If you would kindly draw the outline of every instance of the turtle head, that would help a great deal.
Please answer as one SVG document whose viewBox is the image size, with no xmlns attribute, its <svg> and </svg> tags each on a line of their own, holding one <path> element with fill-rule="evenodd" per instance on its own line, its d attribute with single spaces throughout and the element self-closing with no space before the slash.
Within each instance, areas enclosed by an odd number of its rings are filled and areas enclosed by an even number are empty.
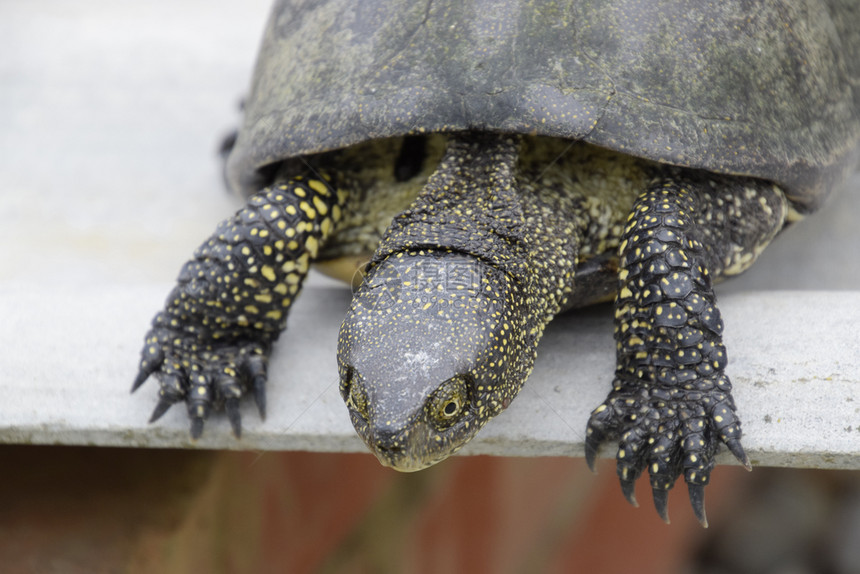
<svg viewBox="0 0 860 574">
<path fill-rule="evenodd" d="M 357 291 L 339 335 L 338 360 L 341 392 L 357 432 L 382 464 L 401 471 L 416 471 L 437 463 L 464 446 L 487 421 L 507 407 L 526 379 L 534 360 L 534 337 L 525 326 L 522 301 L 510 276 L 476 258 L 456 252 L 427 250 L 396 252 L 373 265 Z"/>
</svg>

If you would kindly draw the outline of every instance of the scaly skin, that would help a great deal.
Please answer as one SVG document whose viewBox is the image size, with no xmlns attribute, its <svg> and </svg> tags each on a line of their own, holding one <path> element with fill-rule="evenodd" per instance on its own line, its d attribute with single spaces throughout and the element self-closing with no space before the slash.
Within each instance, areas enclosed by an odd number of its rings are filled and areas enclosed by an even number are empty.
<svg viewBox="0 0 860 574">
<path fill-rule="evenodd" d="M 751 468 L 740 442 L 741 432 L 731 393 L 731 384 L 725 370 L 728 359 L 722 340 L 723 324 L 711 285 L 711 277 L 742 271 L 781 228 L 787 214 L 787 204 L 781 191 L 766 183 L 732 178 L 665 180 L 649 187 L 635 202 L 620 248 L 619 290 L 615 302 L 615 337 L 617 344 L 617 364 L 613 389 L 606 401 L 593 412 L 587 428 L 586 457 L 591 468 L 601 441 L 620 438 L 616 464 L 624 495 L 635 505 L 634 482 L 645 467 L 650 473 L 655 505 L 661 517 L 668 522 L 667 495 L 677 476 L 683 472 L 694 511 L 702 524 L 707 525 L 704 509 L 704 487 L 708 482 L 718 444 L 722 441 L 739 461 Z"/>
<path fill-rule="evenodd" d="M 265 417 L 265 392 L 266 366 L 271 344 L 285 327 L 287 315 L 316 254 L 339 220 L 346 193 L 336 190 L 324 179 L 297 177 L 258 193 L 232 218 L 221 223 L 211 238 L 197 249 L 192 260 L 185 264 L 162 312 L 157 314 L 146 337 L 138 375 L 131 390 L 137 389 L 152 373 L 156 373 L 161 384 L 159 402 L 150 420 L 157 421 L 176 401 L 185 400 L 191 421 L 191 436 L 198 438 L 213 405 L 223 404 L 227 411 L 236 437 L 242 432 L 237 402 L 249 388 L 253 390 L 261 416 Z"/>
<path fill-rule="evenodd" d="M 492 417 L 509 404 L 531 370 L 543 321 L 534 322 L 554 297 L 535 299 L 535 286 L 526 263 L 529 252 L 526 219 L 513 176 L 518 154 L 516 141 L 496 138 L 476 138 L 452 141 L 445 156 L 410 209 L 395 218 L 375 254 L 363 284 L 356 293 L 339 336 L 338 360 L 342 393 L 349 406 L 355 428 L 383 464 L 405 471 L 419 470 L 449 456 L 470 439 Z M 566 253 L 566 266 L 572 270 L 575 257 Z"/>
<path fill-rule="evenodd" d="M 241 429 L 236 404 L 248 387 L 262 397 L 267 352 L 283 326 L 310 262 L 320 253 L 335 257 L 344 237 L 360 237 L 369 244 L 379 238 L 370 200 L 397 188 L 397 202 L 420 190 L 410 207 L 392 219 L 340 331 L 338 355 L 341 389 L 356 430 L 383 464 L 405 471 L 418 470 L 442 460 L 466 444 L 483 425 L 509 405 L 531 372 L 538 342 L 548 322 L 562 310 L 616 295 L 616 333 L 618 364 L 611 394 L 589 420 L 586 455 L 591 465 L 602 441 L 618 440 L 618 471 L 624 493 L 632 503 L 633 481 L 648 467 L 657 510 L 666 519 L 666 492 L 683 472 L 696 514 L 705 525 L 703 490 L 721 441 L 746 465 L 726 366 L 727 360 L 711 280 L 745 270 L 784 224 L 788 205 L 779 188 L 750 179 L 713 176 L 662 166 L 582 145 L 540 138 L 463 134 L 451 137 L 446 152 L 403 162 L 391 140 L 313 158 L 313 173 L 329 173 L 336 186 L 319 179 L 296 181 L 282 174 L 277 185 L 251 198 L 248 207 L 222 225 L 186 267 L 147 339 L 135 388 L 154 372 L 161 380 L 161 398 L 153 420 L 178 400 L 186 400 L 195 437 L 213 405 L 225 404 L 237 437 Z M 234 255 L 248 247 L 254 259 Z"/>
</svg>

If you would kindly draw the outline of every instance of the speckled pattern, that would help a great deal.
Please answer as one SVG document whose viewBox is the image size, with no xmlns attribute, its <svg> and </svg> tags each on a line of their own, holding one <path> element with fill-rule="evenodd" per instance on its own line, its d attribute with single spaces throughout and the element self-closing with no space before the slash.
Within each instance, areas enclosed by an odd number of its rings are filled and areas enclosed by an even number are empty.
<svg viewBox="0 0 860 574">
<path fill-rule="evenodd" d="M 723 324 L 712 289 L 712 277 L 737 273 L 750 264 L 784 224 L 789 210 L 783 193 L 773 185 L 753 180 L 705 179 L 693 177 L 654 183 L 634 204 L 619 251 L 620 259 L 619 290 L 615 303 L 616 375 L 609 398 L 592 413 L 587 432 L 586 458 L 593 467 L 598 445 L 608 438 L 620 438 L 617 459 L 618 474 L 627 498 L 635 505 L 634 482 L 646 467 L 650 473 L 655 505 L 666 522 L 668 493 L 679 473 L 684 473 L 693 507 L 701 523 L 706 524 L 703 488 L 708 482 L 717 446 L 721 440 L 747 468 L 750 464 L 740 444 L 741 430 L 725 369 L 729 360 L 722 340 Z"/>
<path fill-rule="evenodd" d="M 619 368 L 612 395 L 591 420 L 590 459 L 602 439 L 620 439 L 619 470 L 626 495 L 632 500 L 632 481 L 648 467 L 659 512 L 666 519 L 665 493 L 680 473 L 685 474 L 694 508 L 704 524 L 703 489 L 720 439 L 743 460 L 721 338 L 722 326 L 709 282 L 747 269 L 786 221 L 817 209 L 860 156 L 860 116 L 856 86 L 860 84 L 860 11 L 844 0 L 815 0 L 799 6 L 783 1 L 549 0 L 545 2 L 458 0 L 425 2 L 332 0 L 324 3 L 280 0 L 275 5 L 265 32 L 242 127 L 225 171 L 233 188 L 249 193 L 266 184 L 279 163 L 406 136 L 457 134 L 441 162 L 426 162 L 416 180 L 428 183 L 385 234 L 340 334 L 340 386 L 359 433 L 384 463 L 407 471 L 423 467 L 453 452 L 517 393 L 529 371 L 543 327 L 561 309 L 617 297 Z M 338 161 L 336 152 L 320 164 L 351 188 L 348 213 L 357 213 L 324 252 L 334 258 L 342 244 L 364 251 L 379 236 L 383 217 L 374 224 L 362 215 L 391 210 L 409 195 L 374 187 Z M 593 156 L 579 143 L 554 155 L 541 153 L 541 137 L 586 143 L 662 164 Z M 443 285 L 452 267 L 458 292 L 414 292 L 430 276 Z M 362 207 L 361 197 L 390 197 L 384 209 Z M 410 364 L 422 372 L 409 391 L 402 390 Z M 517 161 L 514 134 L 524 137 Z"/>
<path fill-rule="evenodd" d="M 417 470 L 443 459 L 463 446 L 486 422 L 510 404 L 532 369 L 537 343 L 548 321 L 572 301 L 575 268 L 591 257 L 613 252 L 619 241 L 624 217 L 650 167 L 627 157 L 560 140 L 505 137 L 479 136 L 452 140 L 446 154 L 412 206 L 395 218 L 372 260 L 364 285 L 358 291 L 340 333 L 338 356 L 343 394 L 358 432 L 383 463 L 402 470 Z M 454 381 L 468 390 L 458 402 L 457 411 L 438 419 L 436 409 L 426 407 Z"/>
<path fill-rule="evenodd" d="M 340 333 L 338 356 L 342 387 L 357 431 L 383 463 L 402 470 L 417 470 L 443 459 L 461 447 L 484 423 L 510 403 L 531 370 L 542 325 L 534 319 L 553 297 L 536 300 L 527 266 L 526 215 L 513 181 L 518 154 L 515 140 L 481 137 L 454 141 L 412 207 L 394 220 L 375 255 L 363 286 L 358 291 Z M 562 265 L 572 271 L 574 253 L 560 252 Z M 554 235 L 563 242 L 575 234 Z M 446 399 L 451 406 L 434 407 Z"/>
<path fill-rule="evenodd" d="M 509 405 L 530 375 L 543 329 L 559 311 L 615 294 L 618 365 L 612 392 L 588 423 L 588 463 L 603 440 L 619 440 L 618 469 L 624 493 L 632 503 L 634 481 L 647 467 L 659 513 L 667 520 L 666 492 L 683 473 L 698 517 L 706 524 L 703 495 L 720 441 L 746 464 L 726 366 L 727 355 L 721 339 L 723 326 L 711 286 L 711 280 L 745 270 L 782 227 L 792 211 L 780 188 L 752 179 L 711 176 L 639 160 L 580 143 L 556 139 L 484 134 L 463 134 L 450 138 L 441 160 L 430 146 L 416 146 L 407 187 L 418 193 L 409 207 L 393 219 L 377 248 L 340 331 L 338 351 L 340 389 L 357 431 L 383 464 L 409 472 L 437 463 L 462 447 L 485 423 Z M 267 353 L 283 327 L 310 263 L 324 252 L 334 256 L 342 237 L 375 237 L 375 232 L 350 234 L 349 228 L 381 225 L 371 217 L 377 205 L 374 175 L 400 173 L 405 140 L 395 139 L 285 164 L 273 185 L 250 198 L 247 207 L 222 224 L 186 266 L 147 339 L 135 388 L 155 371 L 162 385 L 153 421 L 180 399 L 188 404 L 192 436 L 199 436 L 212 407 L 223 404 L 239 436 L 238 399 L 251 388 L 263 412 Z M 396 188 L 399 177 L 380 177 Z M 366 152 L 368 164 L 353 161 Z"/>
<path fill-rule="evenodd" d="M 155 421 L 175 402 L 185 400 L 191 420 L 191 435 L 199 438 L 213 404 L 224 404 L 236 435 L 242 433 L 237 403 L 247 386 L 253 389 L 261 415 L 265 417 L 265 391 L 266 365 L 271 343 L 285 327 L 288 310 L 299 291 L 313 259 L 341 216 L 341 206 L 348 195 L 333 189 L 324 179 L 297 177 L 252 196 L 245 207 L 232 218 L 221 223 L 211 238 L 201 246 L 180 273 L 177 285 L 168 297 L 164 310 L 155 316 L 142 353 L 139 373 L 132 390 L 140 386 L 151 373 L 157 372 L 161 384 L 160 399 L 150 420 Z"/>
<path fill-rule="evenodd" d="M 580 0 L 440 0 L 428 1 L 376 0 L 358 5 L 352 0 L 278 0 L 265 31 L 238 144 L 227 170 L 234 187 L 257 191 L 260 168 L 282 159 L 350 146 L 372 139 L 422 133 L 482 130 L 578 139 L 624 153 L 672 164 L 723 173 L 754 176 L 779 183 L 805 212 L 816 208 L 857 157 L 860 111 L 855 87 L 860 81 L 860 14 L 851 0 L 811 0 L 807 2 L 728 0 L 603 0 L 587 2 Z"/>
</svg>

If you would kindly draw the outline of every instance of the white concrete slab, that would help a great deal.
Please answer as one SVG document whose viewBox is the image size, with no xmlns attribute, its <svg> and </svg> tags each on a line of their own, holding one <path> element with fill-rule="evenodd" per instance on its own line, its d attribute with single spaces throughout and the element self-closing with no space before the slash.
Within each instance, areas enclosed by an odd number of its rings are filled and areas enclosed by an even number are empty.
<svg viewBox="0 0 860 574">
<path fill-rule="evenodd" d="M 351 296 L 347 289 L 322 285 L 308 288 L 293 311 L 290 328 L 279 341 L 272 356 L 268 420 L 261 422 L 251 402 L 243 406 L 244 433 L 240 441 L 233 437 L 225 417 L 217 416 L 208 423 L 203 438 L 195 443 L 188 438 L 188 421 L 182 405 L 174 408 L 153 426 L 145 424 L 156 401 L 157 384 L 151 381 L 133 396 L 128 393 L 135 371 L 142 334 L 169 284 L 132 287 L 57 288 L 50 295 L 39 284 L 31 289 L 4 289 L 0 294 L 0 348 L 3 360 L 2 392 L 6 399 L 0 403 L 0 443 L 19 443 L 283 450 L 362 451 L 364 447 L 354 433 L 338 391 L 335 358 L 337 330 Z M 722 302 L 735 394 L 744 423 L 746 448 L 755 464 L 782 466 L 860 468 L 860 335 L 855 327 L 860 321 L 860 293 L 818 292 L 757 292 L 727 295 Z M 475 454 L 530 456 L 559 455 L 582 456 L 584 431 L 589 411 L 602 401 L 610 386 L 613 367 L 611 308 L 603 306 L 561 317 L 547 331 L 533 376 L 509 409 L 486 427 L 464 452 Z"/>
<path fill-rule="evenodd" d="M 247 85 L 269 0 L 118 3 L 105 0 L 5 0 L 0 5 L 0 365 L 0 442 L 264 449 L 362 450 L 337 392 L 334 360 L 335 336 L 350 294 L 317 278 L 301 299 L 273 356 L 269 419 L 261 424 L 250 404 L 243 410 L 246 433 L 236 442 L 223 418 L 211 421 L 202 440 L 191 446 L 181 406 L 154 425 L 145 425 L 155 401 L 155 383 L 149 383 L 134 396 L 128 395 L 142 336 L 185 258 L 239 202 L 222 191 L 216 148 L 221 137 L 237 122 L 236 105 Z M 720 287 L 733 378 L 750 456 L 761 465 L 860 468 L 860 346 L 856 326 L 860 317 L 860 179 L 856 178 L 823 211 L 787 232 L 749 274 Z M 606 307 L 560 318 L 548 331 L 534 375 L 512 407 L 484 430 L 465 452 L 513 455 L 580 455 L 588 411 L 603 399 L 611 381 L 613 355 L 610 314 Z"/>
</svg>

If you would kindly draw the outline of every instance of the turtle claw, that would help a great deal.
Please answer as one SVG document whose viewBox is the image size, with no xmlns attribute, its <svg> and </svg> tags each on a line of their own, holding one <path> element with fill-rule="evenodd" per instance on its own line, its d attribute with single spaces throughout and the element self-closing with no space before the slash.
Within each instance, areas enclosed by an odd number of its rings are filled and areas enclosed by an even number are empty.
<svg viewBox="0 0 860 574">
<path fill-rule="evenodd" d="M 225 402 L 225 409 L 232 428 L 233 434 L 237 439 L 241 438 L 241 415 L 239 409 L 239 398 L 228 398 Z"/>
<path fill-rule="evenodd" d="M 667 524 L 670 524 L 670 520 L 668 514 L 668 495 L 669 491 L 665 489 L 661 489 L 653 488 L 652 492 L 654 504 L 658 514 L 663 521 Z"/>
<path fill-rule="evenodd" d="M 593 432 L 589 432 L 585 441 L 585 459 L 588 467 L 592 473 L 597 474 L 596 465 L 596 459 L 601 440 L 594 437 Z M 593 430 L 589 428 L 589 431 Z"/>
<path fill-rule="evenodd" d="M 204 424 L 204 418 L 195 416 L 191 418 L 190 431 L 191 439 L 197 441 L 202 435 Z"/>
<path fill-rule="evenodd" d="M 621 489 L 627 501 L 634 507 L 639 507 L 639 504 L 636 498 L 635 493 L 635 480 L 620 480 Z"/>
<path fill-rule="evenodd" d="M 211 411 L 224 407 L 235 438 L 241 438 L 240 400 L 249 390 L 253 390 L 261 416 L 265 417 L 265 392 L 268 346 L 257 342 L 215 344 L 164 325 L 161 313 L 155 319 L 141 355 L 140 368 L 132 386 L 134 392 L 151 374 L 156 374 L 160 382 L 159 401 L 148 422 L 156 422 L 174 403 L 185 401 L 190 419 L 190 436 L 195 440 L 202 436 L 204 423 Z"/>
<path fill-rule="evenodd" d="M 584 449 L 586 462 L 591 472 L 597 474 L 596 467 L 596 461 L 600 446 L 612 433 L 615 423 L 614 413 L 606 404 L 602 404 L 595 409 L 591 414 L 587 427 Z"/>
<path fill-rule="evenodd" d="M 588 425 L 585 449 L 586 460 L 592 468 L 602 440 L 618 440 L 617 471 L 623 496 L 634 506 L 638 506 L 634 491 L 635 480 L 647 469 L 650 475 L 654 504 L 659 516 L 668 523 L 668 493 L 679 476 L 683 474 L 688 486 L 693 510 L 701 525 L 708 526 L 704 505 L 704 491 L 714 465 L 714 458 L 721 440 L 740 462 L 746 466 L 750 463 L 740 444 L 740 425 L 732 423 L 731 436 L 721 433 L 713 409 L 709 413 L 707 406 L 724 403 L 724 398 L 719 389 L 711 393 L 706 392 L 707 385 L 717 389 L 721 384 L 705 382 L 699 386 L 704 391 L 695 391 L 686 396 L 684 391 L 675 391 L 671 397 L 659 389 L 651 396 L 624 379 L 616 379 L 613 390 L 605 403 L 593 411 Z M 717 413 L 725 420 L 732 415 L 721 410 Z M 720 374 L 717 379 L 727 381 L 721 388 L 728 388 L 728 380 Z"/>
<path fill-rule="evenodd" d="M 154 367 L 151 369 L 145 369 L 141 367 L 132 385 L 130 392 L 133 393 L 145 382 L 154 371 L 158 367 Z"/>
<path fill-rule="evenodd" d="M 176 401 L 171 398 L 166 397 L 162 396 L 153 411 L 148 423 L 154 423 L 159 419 L 174 405 Z"/>
<path fill-rule="evenodd" d="M 250 382 L 250 385 L 261 419 L 265 420 L 266 416 L 266 393 L 267 373 L 266 352 L 262 347 L 254 349 L 248 352 L 242 365 L 242 370 Z"/>
<path fill-rule="evenodd" d="M 164 362 L 165 356 L 157 334 L 151 332 L 147 337 L 145 346 L 141 354 L 139 369 L 131 388 L 132 394 L 154 373 L 160 369 Z"/>
<path fill-rule="evenodd" d="M 259 414 L 262 420 L 265 420 L 266 416 L 266 379 L 265 375 L 259 375 L 254 377 L 252 384 L 255 401 Z"/>
<path fill-rule="evenodd" d="M 709 527 L 705 511 L 704 496 L 704 485 L 688 483 L 688 491 L 691 504 L 695 515 L 700 524 L 705 528 Z"/>
<path fill-rule="evenodd" d="M 747 471 L 752 471 L 752 466 L 750 461 L 741 444 L 740 440 L 736 438 L 731 438 L 724 443 L 735 458 L 737 460 L 745 467 Z"/>
</svg>

